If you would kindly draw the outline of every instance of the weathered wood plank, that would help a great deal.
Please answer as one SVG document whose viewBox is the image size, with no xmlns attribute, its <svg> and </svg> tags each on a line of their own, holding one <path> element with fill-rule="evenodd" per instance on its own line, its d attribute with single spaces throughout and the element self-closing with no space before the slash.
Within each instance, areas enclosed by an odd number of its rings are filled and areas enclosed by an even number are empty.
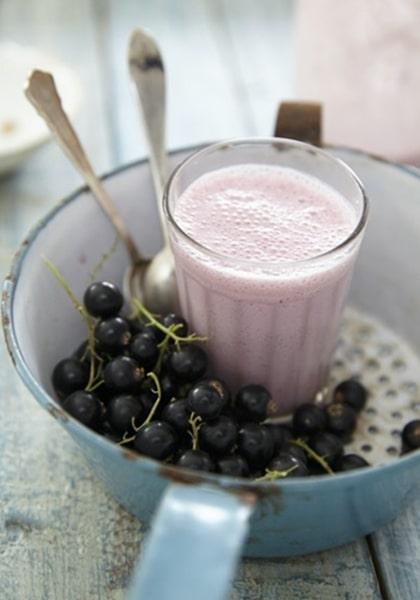
<svg viewBox="0 0 420 600">
<path fill-rule="evenodd" d="M 63 435 L 60 428 L 39 408 L 17 379 L 2 341 L 0 347 L 0 395 L 2 402 L 0 417 L 0 594 L 5 600 L 21 598 L 42 599 L 109 598 L 108 589 L 113 588 L 115 559 L 111 564 L 112 549 L 116 548 L 120 528 L 117 524 L 121 511 L 102 492 L 68 437 Z M 77 70 L 85 91 L 82 108 L 76 120 L 76 126 L 97 170 L 104 170 L 110 166 L 109 139 L 96 63 L 97 45 L 89 4 L 81 0 L 62 4 L 52 0 L 38 1 L 17 0 L 0 4 L 0 34 L 2 38 L 37 47 L 56 56 Z M 12 253 L 30 226 L 54 204 L 58 198 L 80 184 L 80 179 L 58 148 L 52 143 L 39 150 L 17 173 L 0 180 L 0 280 L 6 274 Z M 98 551 L 98 537 L 103 530 L 107 532 L 107 543 Z M 132 523 L 133 536 L 140 527 L 139 523 Z M 103 523 L 110 501 L 112 505 L 111 513 Z M 122 592 L 117 592 L 114 598 L 122 598 Z"/>
<path fill-rule="evenodd" d="M 378 600 L 382 598 L 371 562 L 366 543 L 354 543 L 333 550 L 302 557 L 272 560 L 244 560 L 234 584 L 234 590 L 232 594 L 232 600 L 257 600 L 261 598 L 273 600 L 281 599 L 294 600 L 308 599 L 313 600 Z"/>
<path fill-rule="evenodd" d="M 381 571 L 383 586 L 390 599 L 417 600 L 420 595 L 420 500 L 405 510 L 394 522 L 372 535 L 371 540 L 377 563 Z"/>
<path fill-rule="evenodd" d="M 107 125 L 103 109 L 102 94 L 95 60 L 97 52 L 94 28 L 88 3 L 78 0 L 66 3 L 58 3 L 54 0 L 36 1 L 17 0 L 0 3 L 0 39 L 13 41 L 30 46 L 34 46 L 56 57 L 76 70 L 81 80 L 84 92 L 81 109 L 75 120 L 76 127 L 97 170 L 102 171 L 110 167 L 109 139 Z M 14 247 L 18 239 L 22 238 L 28 228 L 62 196 L 81 183 L 80 177 L 55 143 L 49 143 L 36 152 L 17 173 L 0 180 L 0 220 L 4 227 L 0 241 L 0 246 Z"/>
<path fill-rule="evenodd" d="M 220 33 L 224 28 L 223 15 L 214 11 L 211 2 L 204 0 L 191 0 L 180 2 L 169 0 L 159 0 L 147 3 L 140 3 L 135 0 L 126 0 L 123 11 L 121 4 L 111 3 L 109 9 L 110 22 L 105 37 L 109 40 L 108 59 L 112 69 L 112 92 L 115 100 L 118 137 L 118 156 L 121 161 L 131 160 L 145 154 L 146 150 L 140 124 L 136 100 L 125 64 L 128 37 L 133 28 L 139 25 L 150 30 L 158 39 L 165 63 L 168 83 L 167 96 L 167 133 L 168 147 L 172 148 L 225 138 L 250 134 L 248 112 L 232 72 L 231 48 L 226 45 L 224 36 Z"/>
<path fill-rule="evenodd" d="M 5 383 L 1 389 L 2 405 L 0 447 L 1 456 L 0 483 L 1 494 L 0 549 L 0 575 L 1 597 L 5 600 L 25 599 L 38 600 L 110 599 L 122 600 L 124 588 L 141 540 L 142 525 L 130 517 L 102 490 L 71 440 L 51 418 L 39 408 L 14 375 L 2 344 L 0 350 L 0 380 Z"/>
<path fill-rule="evenodd" d="M 265 0 L 257 2 L 253 0 L 218 0 L 210 4 L 214 10 L 225 15 L 225 33 L 232 48 L 235 69 L 241 81 L 242 100 L 249 108 L 253 125 L 253 135 L 273 135 L 277 105 L 281 100 L 294 98 L 294 49 L 293 30 L 294 4 L 293 0 Z"/>
</svg>

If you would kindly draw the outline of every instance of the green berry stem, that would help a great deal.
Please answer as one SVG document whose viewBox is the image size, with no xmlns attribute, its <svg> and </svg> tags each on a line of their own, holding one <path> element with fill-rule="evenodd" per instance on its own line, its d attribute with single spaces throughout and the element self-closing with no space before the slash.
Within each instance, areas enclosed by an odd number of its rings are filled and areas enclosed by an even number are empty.
<svg viewBox="0 0 420 600">
<path fill-rule="evenodd" d="M 83 305 L 77 298 L 70 286 L 66 281 L 63 276 L 59 270 L 46 256 L 42 256 L 43 261 L 47 267 L 50 271 L 63 287 L 75 307 L 85 319 L 88 313 Z"/>
<path fill-rule="evenodd" d="M 172 338 L 171 337 L 170 332 L 173 333 L 183 325 L 180 324 L 175 324 L 168 327 L 168 332 L 165 337 L 158 345 L 159 351 L 159 355 L 154 368 L 153 371 L 159 374 L 162 366 L 163 357 L 167 349 Z"/>
<path fill-rule="evenodd" d="M 156 394 L 157 394 L 157 398 L 150 411 L 145 421 L 141 425 L 137 427 L 135 423 L 134 417 L 131 422 L 131 426 L 136 433 L 142 428 L 150 423 L 158 407 L 161 400 L 162 395 L 161 390 L 161 386 L 159 380 L 157 376 L 154 372 L 150 372 L 146 374 L 155 384 L 156 388 L 151 390 Z M 130 436 L 128 432 L 125 432 L 122 438 L 118 443 L 119 445 L 123 445 L 131 442 L 135 440 L 135 435 Z"/>
<path fill-rule="evenodd" d="M 63 288 L 67 294 L 76 309 L 85 321 L 87 326 L 88 334 L 88 346 L 90 353 L 90 364 L 89 379 L 85 389 L 89 392 L 96 378 L 95 359 L 95 346 L 94 323 L 93 319 L 84 306 L 77 298 L 70 286 L 66 281 L 57 267 L 46 257 L 42 256 L 43 261 L 49 270 Z"/>
<path fill-rule="evenodd" d="M 141 428 L 141 424 L 140 426 L 136 426 L 135 417 L 132 417 L 131 422 L 132 429 L 137 432 Z"/>
<path fill-rule="evenodd" d="M 201 417 L 192 412 L 188 421 L 191 427 L 191 431 L 188 432 L 192 440 L 192 449 L 196 451 L 199 447 L 199 440 L 198 436 L 202 423 Z"/>
<path fill-rule="evenodd" d="M 299 438 L 294 440 L 290 440 L 290 443 L 294 445 L 302 448 L 308 455 L 310 457 L 317 462 L 328 474 L 334 475 L 334 472 L 330 466 L 325 460 L 324 458 L 317 453 L 307 444 L 301 439 Z"/>
<path fill-rule="evenodd" d="M 122 438 L 118 443 L 118 445 L 123 445 L 131 442 L 134 441 L 135 437 L 135 435 L 133 435 L 129 436 L 128 432 L 125 432 Z"/>
<path fill-rule="evenodd" d="M 90 281 L 93 283 L 96 279 L 98 274 L 106 262 L 115 252 L 117 248 L 120 238 L 118 234 L 116 234 L 113 242 L 110 248 L 106 252 L 102 254 L 99 260 L 93 268 L 90 274 Z"/>
<path fill-rule="evenodd" d="M 283 470 L 279 471 L 280 470 L 274 470 L 266 469 L 265 475 L 255 479 L 254 481 L 258 482 L 265 481 L 273 481 L 278 479 L 287 477 L 288 475 L 298 467 L 298 465 L 294 465 L 288 469 Z"/>
<path fill-rule="evenodd" d="M 84 391 L 92 392 L 94 391 L 104 384 L 104 380 L 103 379 L 99 379 L 99 380 L 93 383 L 89 387 L 89 383 L 86 387 L 86 390 Z"/>
<path fill-rule="evenodd" d="M 150 411 L 146 420 L 142 423 L 142 427 L 150 423 L 158 407 L 161 400 L 162 395 L 160 382 L 157 376 L 154 372 L 147 373 L 147 377 L 151 378 L 155 384 L 156 388 L 151 390 L 156 394 L 157 394 L 157 398 Z"/>
<path fill-rule="evenodd" d="M 137 299 L 133 297 L 132 302 L 135 313 L 132 318 L 134 318 L 140 314 L 142 314 L 148 319 L 151 324 L 171 338 L 176 344 L 198 341 L 206 341 L 208 338 L 198 336 L 193 333 L 188 336 L 179 336 L 175 333 L 174 328 L 170 327 L 166 327 L 155 318 L 151 312 L 147 310 L 143 304 Z"/>
<path fill-rule="evenodd" d="M 118 442 L 119 445 L 123 445 L 134 441 L 136 436 L 135 435 L 130 435 L 129 432 L 125 432 L 123 435 L 122 439 Z M 133 430 L 137 433 L 141 428 L 144 425 L 136 426 L 135 419 L 135 417 L 132 417 L 131 422 L 131 426 Z"/>
</svg>

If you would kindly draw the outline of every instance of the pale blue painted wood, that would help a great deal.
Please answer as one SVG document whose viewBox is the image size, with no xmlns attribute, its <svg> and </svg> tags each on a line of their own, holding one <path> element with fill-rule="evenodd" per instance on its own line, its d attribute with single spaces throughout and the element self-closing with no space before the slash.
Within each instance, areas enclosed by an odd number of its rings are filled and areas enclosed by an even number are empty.
<svg viewBox="0 0 420 600">
<path fill-rule="evenodd" d="M 372 535 L 372 545 L 377 558 L 378 565 L 382 574 L 383 586 L 390 599 L 418 600 L 420 593 L 420 500 L 412 505 L 392 523 Z"/>
<path fill-rule="evenodd" d="M 110 3 L 110 9 L 106 50 L 113 77 L 112 92 L 115 102 L 115 125 L 119 161 L 129 161 L 145 154 L 146 150 L 137 110 L 136 100 L 125 65 L 128 36 L 133 27 L 140 26 L 150 30 L 159 42 L 167 73 L 167 142 L 170 149 L 225 138 L 248 135 L 255 132 L 249 126 L 249 113 L 232 59 L 232 49 L 226 38 L 224 16 L 216 10 L 214 0 L 186 0 L 179 2 L 168 0 L 141 3 L 136 0 L 125 0 L 123 11 L 120 3 Z"/>
<path fill-rule="evenodd" d="M 252 125 L 252 134 L 264 136 L 273 134 L 278 102 L 294 98 L 294 9 L 296 2 L 292 0 L 265 0 L 261 2 L 253 0 L 218 0 L 212 3 L 212 8 L 225 16 L 224 33 L 232 51 L 232 66 L 236 75 L 240 92 L 240 102 L 247 107 L 249 114 L 249 121 Z"/>
<path fill-rule="evenodd" d="M 95 64 L 97 53 L 95 34 L 95 27 L 90 18 L 89 4 L 81 0 L 63 3 L 52 0 L 27 2 L 23 0 L 0 3 L 0 40 L 16 42 L 25 45 L 34 46 L 57 57 L 77 71 L 85 91 L 79 114 L 75 117 L 75 125 L 94 165 L 100 172 L 111 167 L 110 159 L 108 129 L 103 108 L 103 96 L 101 91 L 99 74 Z M 22 239 L 31 224 L 47 211 L 59 198 L 81 184 L 81 179 L 57 145 L 50 142 L 29 159 L 16 174 L 0 179 L 0 219 L 3 229 L 0 239 L 0 252 L 12 254 L 18 240 Z"/>
</svg>

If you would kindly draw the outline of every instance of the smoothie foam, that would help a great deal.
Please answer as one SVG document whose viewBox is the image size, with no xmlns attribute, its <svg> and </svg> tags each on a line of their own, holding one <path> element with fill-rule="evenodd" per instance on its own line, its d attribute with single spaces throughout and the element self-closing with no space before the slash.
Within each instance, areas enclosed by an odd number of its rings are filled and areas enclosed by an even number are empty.
<svg viewBox="0 0 420 600">
<path fill-rule="evenodd" d="M 356 225 L 356 216 L 351 206 L 334 190 L 316 179 L 291 169 L 269 166 L 241 165 L 211 172 L 199 178 L 179 197 L 175 212 L 175 219 L 188 234 L 207 248 L 228 256 L 265 262 L 290 261 L 300 261 L 325 253 L 338 245 L 348 237 Z"/>
</svg>

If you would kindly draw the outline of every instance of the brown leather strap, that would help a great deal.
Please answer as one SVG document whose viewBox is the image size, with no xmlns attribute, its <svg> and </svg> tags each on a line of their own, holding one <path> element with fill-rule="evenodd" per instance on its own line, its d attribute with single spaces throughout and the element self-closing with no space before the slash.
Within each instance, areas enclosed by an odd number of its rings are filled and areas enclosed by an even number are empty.
<svg viewBox="0 0 420 600">
<path fill-rule="evenodd" d="M 318 146 L 322 146 L 322 107 L 320 103 L 310 102 L 287 101 L 280 104 L 277 114 L 274 136 L 295 139 Z"/>
</svg>

